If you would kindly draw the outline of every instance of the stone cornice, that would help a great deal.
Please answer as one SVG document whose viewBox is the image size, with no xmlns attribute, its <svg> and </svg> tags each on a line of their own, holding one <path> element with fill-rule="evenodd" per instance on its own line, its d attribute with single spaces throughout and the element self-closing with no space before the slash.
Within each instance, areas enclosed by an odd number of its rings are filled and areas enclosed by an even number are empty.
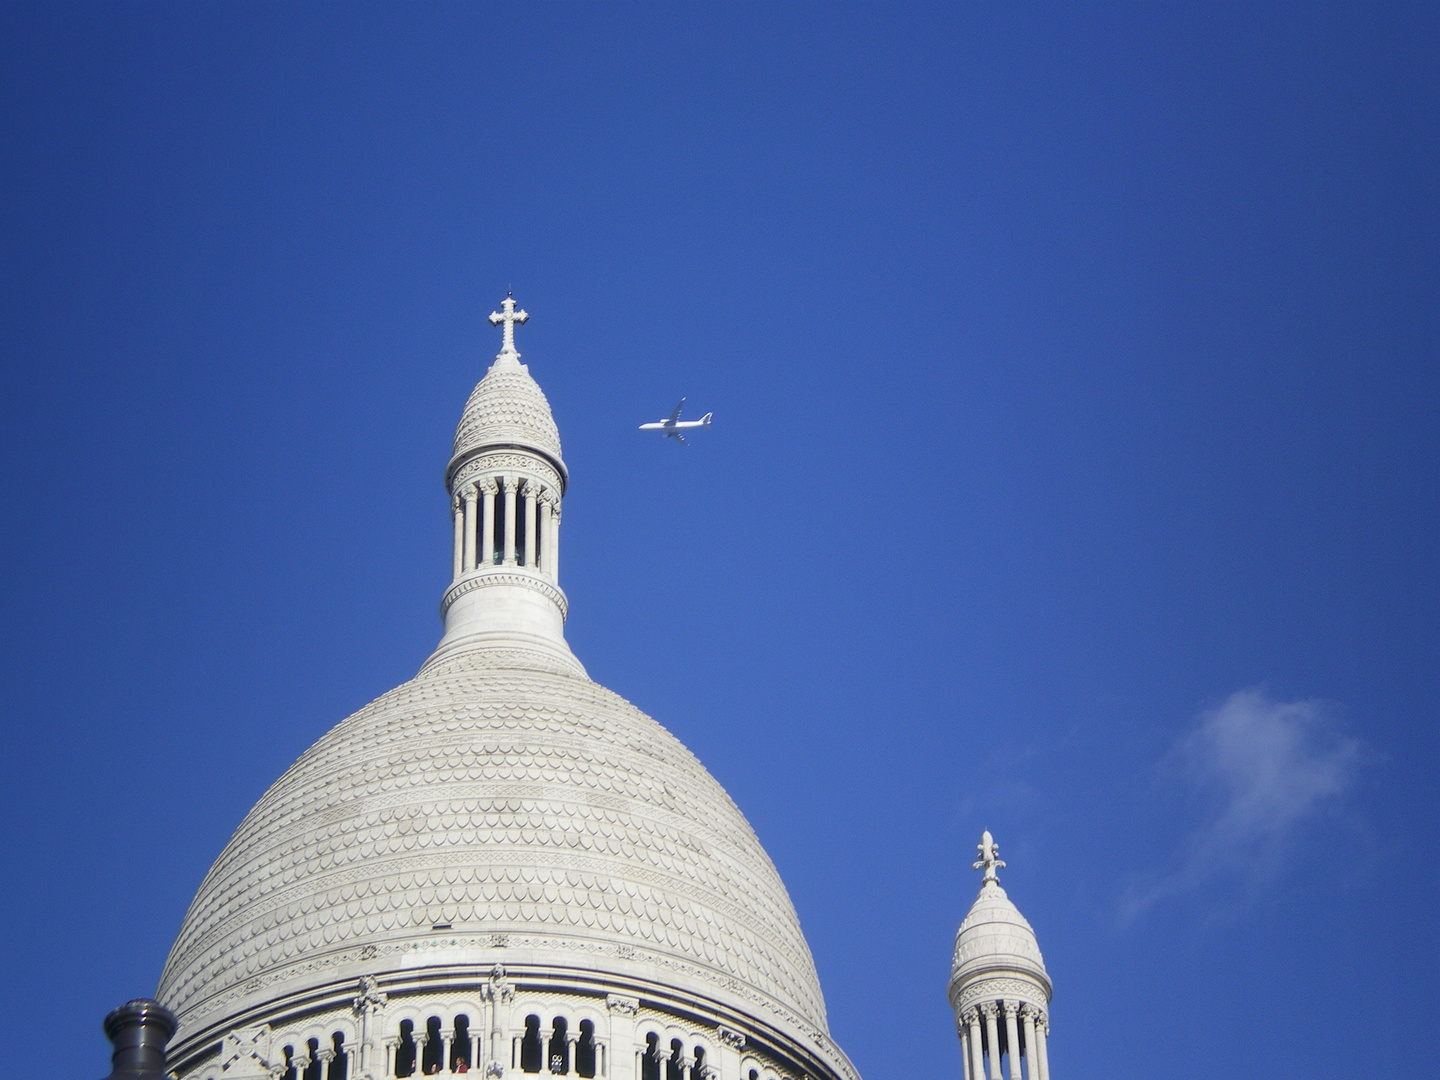
<svg viewBox="0 0 1440 1080">
<path fill-rule="evenodd" d="M 442 598 L 440 609 L 442 618 L 453 603 L 461 597 L 482 588 L 497 586 L 504 586 L 525 588 L 538 593 L 550 600 L 559 608 L 563 620 L 568 614 L 568 600 L 561 589 L 542 575 L 522 568 L 508 567 L 482 568 L 463 577 L 448 589 Z"/>
<path fill-rule="evenodd" d="M 561 459 L 535 447 L 518 444 L 488 444 L 470 448 L 453 458 L 447 467 L 445 475 L 445 482 L 447 489 L 451 488 L 456 476 L 464 466 L 475 459 L 489 454 L 509 452 L 529 455 L 547 464 L 556 474 L 562 496 L 568 484 L 568 473 Z"/>
</svg>

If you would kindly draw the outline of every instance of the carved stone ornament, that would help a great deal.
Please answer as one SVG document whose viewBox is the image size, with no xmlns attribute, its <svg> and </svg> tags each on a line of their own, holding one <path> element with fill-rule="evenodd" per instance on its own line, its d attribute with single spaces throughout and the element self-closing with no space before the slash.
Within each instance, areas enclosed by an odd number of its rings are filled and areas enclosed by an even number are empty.
<svg viewBox="0 0 1440 1080">
<path fill-rule="evenodd" d="M 520 483 L 518 478 L 511 476 L 503 477 L 500 482 L 504 492 L 507 496 L 518 491 Z"/>
<path fill-rule="evenodd" d="M 358 996 L 353 1000 L 352 1007 L 356 1015 L 382 1008 L 387 1004 L 388 995 L 378 990 L 378 981 L 372 976 L 364 976 L 359 981 Z"/>
<path fill-rule="evenodd" d="M 1020 1012 L 1021 1006 L 1020 1002 L 1007 1000 L 1001 1003 L 1001 1007 L 1005 1016 L 1008 1017 L 1018 1016 Z"/>
<path fill-rule="evenodd" d="M 222 1069 L 228 1077 L 238 1078 L 245 1077 L 264 1078 L 274 1070 L 268 1058 L 270 1052 L 271 1028 L 266 1024 L 255 1027 L 238 1029 L 227 1034 L 223 1040 L 221 1057 Z"/>
<path fill-rule="evenodd" d="M 485 1000 L 501 1004 L 507 1003 L 513 1000 L 515 993 L 514 985 L 508 980 L 504 967 L 497 963 L 492 969 L 486 984 L 482 986 L 482 995 Z"/>
<path fill-rule="evenodd" d="M 715 1028 L 715 1033 L 722 1043 L 734 1050 L 745 1050 L 745 1033 L 741 1031 L 735 1031 L 729 1027 Z"/>
<path fill-rule="evenodd" d="M 639 1003 L 638 999 L 611 994 L 606 996 L 606 1006 L 609 1011 L 616 1014 L 633 1017 L 638 1014 Z"/>
<path fill-rule="evenodd" d="M 986 1021 L 996 1018 L 999 1014 L 999 1010 L 996 1002 L 990 1001 L 979 1004 L 978 1008 L 981 1015 Z"/>
<path fill-rule="evenodd" d="M 502 1078 L 504 1074 L 504 1067 L 499 1061 L 491 1061 L 486 1065 L 485 1072 L 486 1077 Z"/>
</svg>

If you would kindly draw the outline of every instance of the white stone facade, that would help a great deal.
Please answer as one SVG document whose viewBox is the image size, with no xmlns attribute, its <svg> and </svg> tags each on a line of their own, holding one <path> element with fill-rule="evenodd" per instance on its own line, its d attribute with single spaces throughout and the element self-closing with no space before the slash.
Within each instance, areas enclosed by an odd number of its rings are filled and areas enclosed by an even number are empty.
<svg viewBox="0 0 1440 1080">
<path fill-rule="evenodd" d="M 565 1075 L 630 1080 L 860 1080 L 830 1036 L 815 968 L 783 883 L 739 810 L 697 760 L 657 722 L 588 678 L 562 635 L 567 601 L 560 587 L 560 507 L 568 479 L 549 405 L 514 350 L 513 327 L 525 318 L 509 298 L 492 320 L 505 326 L 505 346 L 466 404 L 446 477 L 454 518 L 453 580 L 442 601 L 445 635 L 418 675 L 330 730 L 273 785 L 241 824 L 198 890 L 166 965 L 157 995 L 180 1019 L 169 1062 L 180 1080 L 354 1080 L 464 1071 L 505 1078 Z"/>
</svg>

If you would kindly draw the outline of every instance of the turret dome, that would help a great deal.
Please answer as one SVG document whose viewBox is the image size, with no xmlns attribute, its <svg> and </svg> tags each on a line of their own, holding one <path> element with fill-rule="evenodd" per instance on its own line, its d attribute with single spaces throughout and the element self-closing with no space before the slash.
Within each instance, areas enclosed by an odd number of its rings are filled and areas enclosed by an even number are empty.
<svg viewBox="0 0 1440 1080">
<path fill-rule="evenodd" d="M 474 453 L 487 449 L 521 446 L 541 452 L 558 466 L 562 459 L 560 438 L 547 398 L 525 365 L 500 357 L 475 387 L 467 401 L 455 435 L 451 469 Z"/>
<path fill-rule="evenodd" d="M 1010 900 L 998 881 L 990 880 L 985 882 L 957 934 L 952 964 L 952 982 L 962 983 L 992 971 L 1024 971 L 1048 985 L 1049 981 L 1035 934 L 1029 923 Z"/>
</svg>

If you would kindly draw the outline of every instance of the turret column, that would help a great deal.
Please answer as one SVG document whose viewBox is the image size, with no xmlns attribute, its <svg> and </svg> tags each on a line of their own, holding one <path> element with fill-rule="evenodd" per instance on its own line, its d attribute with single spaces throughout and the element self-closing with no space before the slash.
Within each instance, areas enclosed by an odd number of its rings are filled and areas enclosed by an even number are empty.
<svg viewBox="0 0 1440 1080">
<path fill-rule="evenodd" d="M 463 572 L 470 572 L 476 568 L 476 504 L 477 494 L 473 485 L 467 485 L 462 492 L 463 505 L 464 531 L 463 554 Z"/>
<path fill-rule="evenodd" d="M 464 515 L 462 500 L 457 496 L 452 496 L 452 516 L 454 532 L 453 553 L 453 571 L 452 580 L 458 580 L 464 570 L 464 548 L 467 532 Z"/>
<path fill-rule="evenodd" d="M 981 1014 L 984 1018 L 989 1052 L 988 1056 L 989 1080 L 1001 1080 L 1002 1075 L 1001 1066 L 1001 1055 L 998 1024 L 997 1023 L 998 1006 L 993 1002 L 988 1002 L 979 1006 Z"/>
<path fill-rule="evenodd" d="M 1036 1037 L 1035 1008 L 1030 1005 L 1025 1005 L 1020 1012 L 1023 1023 L 1025 1040 L 1025 1054 L 1027 1061 L 1027 1080 L 1039 1080 L 1039 1069 Z"/>
<path fill-rule="evenodd" d="M 539 569 L 538 556 L 539 547 L 536 529 L 537 523 L 537 499 L 538 487 L 534 482 L 526 481 L 524 497 L 525 529 L 525 549 L 523 553 L 523 564 L 533 569 Z"/>
<path fill-rule="evenodd" d="M 1008 1053 L 1008 1080 L 1022 1080 L 1021 1071 L 1021 1052 L 1017 1021 L 1019 1009 L 1019 1002 L 1005 1001 L 1001 1006 L 1005 1019 Z"/>
<path fill-rule="evenodd" d="M 1039 1068 L 1037 1080 L 1049 1080 L 1047 1044 L 1048 1026 L 1048 1018 L 1042 1014 L 1036 1018 L 1036 1032 Z"/>
<path fill-rule="evenodd" d="M 518 482 L 515 478 L 507 477 L 501 481 L 504 494 L 504 528 L 503 565 L 513 567 L 516 563 L 516 510 Z"/>
<path fill-rule="evenodd" d="M 977 1008 L 971 1007 L 965 1014 L 968 1036 L 971 1080 L 985 1080 L 983 1058 L 983 1043 L 980 1014 Z"/>
<path fill-rule="evenodd" d="M 483 503 L 481 519 L 481 531 L 478 544 L 480 565 L 491 566 L 494 562 L 494 528 L 496 484 L 493 478 L 486 477 L 478 486 L 482 494 Z"/>
</svg>

